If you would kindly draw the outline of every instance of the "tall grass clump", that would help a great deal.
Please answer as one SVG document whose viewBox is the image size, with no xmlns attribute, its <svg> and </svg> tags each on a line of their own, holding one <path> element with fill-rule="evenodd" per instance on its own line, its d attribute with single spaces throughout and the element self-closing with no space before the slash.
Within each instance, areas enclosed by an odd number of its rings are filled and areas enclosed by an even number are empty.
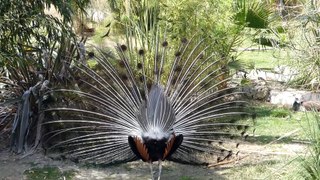
<svg viewBox="0 0 320 180">
<path fill-rule="evenodd" d="M 301 175 L 305 178 L 303 179 L 312 180 L 319 180 L 320 178 L 320 114 L 315 112 L 314 112 L 311 118 L 307 116 L 308 124 L 308 125 L 305 131 L 308 137 L 310 138 L 311 144 L 309 148 L 308 156 L 303 159 L 302 164 L 303 169 L 302 170 Z"/>
<path fill-rule="evenodd" d="M 317 90 L 320 88 L 319 84 L 320 70 L 320 66 L 319 43 L 320 35 L 319 31 L 320 25 L 320 15 L 319 10 L 320 6 L 320 2 L 312 1 L 307 1 L 301 4 L 302 9 L 300 13 L 293 18 L 290 22 L 291 26 L 288 34 L 291 41 L 291 48 L 292 52 L 291 63 L 297 71 L 295 78 L 291 83 L 292 85 L 309 89 L 313 90 Z M 309 70 L 312 69 L 312 71 Z"/>
</svg>

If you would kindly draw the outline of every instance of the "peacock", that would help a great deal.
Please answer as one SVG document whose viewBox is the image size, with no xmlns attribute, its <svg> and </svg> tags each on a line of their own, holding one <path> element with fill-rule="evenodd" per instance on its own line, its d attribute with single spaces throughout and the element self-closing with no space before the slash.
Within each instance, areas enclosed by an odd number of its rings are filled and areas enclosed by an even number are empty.
<svg viewBox="0 0 320 180">
<path fill-rule="evenodd" d="M 202 40 L 197 41 L 182 38 L 179 46 L 175 49 L 165 40 L 156 42 L 152 50 L 137 46 L 117 44 L 114 51 L 110 52 L 99 49 L 89 53 L 89 57 L 96 63 L 93 67 L 84 62 L 77 62 L 68 66 L 72 69 L 72 77 L 76 83 L 73 87 L 54 89 L 50 92 L 61 102 L 45 110 L 48 120 L 43 124 L 46 129 L 43 139 L 47 151 L 58 152 L 63 157 L 79 162 L 99 164 L 112 164 L 140 160 L 149 163 L 151 168 L 152 179 L 156 178 L 152 169 L 153 162 L 158 162 L 158 179 L 160 179 L 162 168 L 162 162 L 166 160 L 181 163 L 200 165 L 208 165 L 208 156 L 215 156 L 217 162 L 221 162 L 238 153 L 234 150 L 239 144 L 235 142 L 234 146 L 226 147 L 224 141 L 239 136 L 244 136 L 250 125 L 238 123 L 239 119 L 248 114 L 247 109 L 247 102 L 241 99 L 241 88 L 230 85 L 230 77 L 225 58 L 219 57 L 214 53 L 208 53 L 209 46 L 205 46 Z"/>
</svg>

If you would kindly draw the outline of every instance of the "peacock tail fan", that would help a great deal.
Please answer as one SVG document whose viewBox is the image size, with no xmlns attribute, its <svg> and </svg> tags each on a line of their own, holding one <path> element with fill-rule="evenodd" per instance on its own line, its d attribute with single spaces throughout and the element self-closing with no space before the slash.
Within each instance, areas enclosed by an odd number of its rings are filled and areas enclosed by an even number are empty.
<svg viewBox="0 0 320 180">
<path fill-rule="evenodd" d="M 210 46 L 205 46 L 202 41 L 195 42 L 182 39 L 180 46 L 174 49 L 167 41 L 157 42 L 153 50 L 123 45 L 117 45 L 115 49 L 116 54 L 99 49 L 95 49 L 94 58 L 97 63 L 95 67 L 90 67 L 82 62 L 71 65 L 73 77 L 76 84 L 70 88 L 52 90 L 51 94 L 57 99 L 57 103 L 45 111 L 48 119 L 44 124 L 46 132 L 43 137 L 44 145 L 47 151 L 58 153 L 63 157 L 82 162 L 100 164 L 108 164 L 128 162 L 140 159 L 147 162 L 168 160 L 182 163 L 195 164 L 204 164 L 223 161 L 235 154 L 238 141 L 233 137 L 244 137 L 249 126 L 237 122 L 248 114 L 247 104 L 242 97 L 241 86 L 230 87 L 231 76 L 225 59 L 207 52 Z M 230 145 L 229 141 L 235 144 Z"/>
</svg>

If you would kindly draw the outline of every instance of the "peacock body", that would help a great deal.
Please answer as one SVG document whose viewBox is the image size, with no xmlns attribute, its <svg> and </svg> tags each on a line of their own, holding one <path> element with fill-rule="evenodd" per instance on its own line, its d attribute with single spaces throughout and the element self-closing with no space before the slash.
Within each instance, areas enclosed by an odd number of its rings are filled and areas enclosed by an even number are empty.
<svg viewBox="0 0 320 180">
<path fill-rule="evenodd" d="M 197 164 L 208 164 L 207 159 L 200 154 L 216 155 L 218 162 L 230 157 L 234 152 L 223 146 L 223 140 L 234 137 L 236 131 L 243 135 L 248 126 L 236 123 L 237 119 L 246 114 L 245 107 L 246 102 L 238 98 L 241 93 L 238 87 L 228 87 L 229 78 L 225 60 L 207 52 L 208 47 L 204 47 L 201 41 L 197 43 L 183 39 L 177 50 L 171 49 L 167 42 L 157 43 L 151 53 L 142 48 L 140 50 L 132 46 L 120 45 L 116 47 L 117 57 L 100 50 L 95 57 L 97 64 L 95 68 L 91 68 L 86 64 L 81 62 L 73 66 L 75 72 L 73 76 L 78 83 L 73 88 L 59 89 L 53 90 L 54 94 L 58 94 L 64 104 L 53 107 L 45 111 L 49 114 L 49 120 L 44 124 L 47 128 L 48 132 L 44 137 L 48 150 L 55 150 L 62 153 L 64 157 L 83 162 L 102 164 L 122 163 L 141 159 L 146 162 L 160 161 L 159 175 L 161 171 L 161 161 L 168 160 L 182 163 Z"/>
</svg>

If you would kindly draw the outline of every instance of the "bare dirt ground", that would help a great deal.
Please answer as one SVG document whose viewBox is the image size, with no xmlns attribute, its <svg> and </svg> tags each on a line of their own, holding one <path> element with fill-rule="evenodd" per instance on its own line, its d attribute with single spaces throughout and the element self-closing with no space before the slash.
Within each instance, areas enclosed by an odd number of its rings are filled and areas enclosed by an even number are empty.
<svg viewBox="0 0 320 180">
<path fill-rule="evenodd" d="M 240 146 L 240 150 L 239 161 L 235 160 L 223 165 L 209 168 L 207 167 L 195 166 L 179 164 L 171 162 L 165 162 L 161 179 L 166 180 L 189 180 L 193 179 L 202 180 L 247 179 L 251 179 L 241 172 L 239 176 L 233 169 L 249 166 L 256 166 L 267 161 L 278 160 L 291 159 L 297 156 L 304 155 L 308 145 L 296 143 L 282 144 L 261 145 L 249 143 L 247 143 Z M 24 173 L 27 170 L 37 167 L 41 168 L 42 167 L 49 166 L 58 167 L 61 172 L 66 171 L 73 170 L 75 173 L 72 179 L 79 180 L 84 180 L 117 179 L 123 180 L 130 179 L 138 179 L 145 180 L 150 179 L 150 172 L 148 164 L 138 161 L 115 166 L 101 167 L 88 167 L 76 164 L 69 161 L 58 161 L 45 156 L 41 152 L 22 158 L 11 153 L 6 149 L 0 147 L 0 179 L 5 180 L 13 180 L 28 179 Z M 62 177 L 58 179 L 67 179 Z"/>
<path fill-rule="evenodd" d="M 140 162 L 132 162 L 120 165 L 115 166 L 103 167 L 85 167 L 77 165 L 75 163 L 68 161 L 61 161 L 53 160 L 39 153 L 20 159 L 18 157 L 7 152 L 0 152 L 0 179 L 5 180 L 11 180 L 28 179 L 24 174 L 25 171 L 34 167 L 57 166 L 62 171 L 74 170 L 76 172 L 74 177 L 71 179 L 80 180 L 89 180 L 112 179 L 140 179 L 145 180 L 150 179 L 150 172 L 149 167 L 147 163 Z M 162 179 L 180 179 L 184 177 L 202 179 L 225 179 L 216 173 L 215 169 L 208 169 L 203 167 L 177 164 L 169 162 L 165 162 L 163 170 Z"/>
</svg>

